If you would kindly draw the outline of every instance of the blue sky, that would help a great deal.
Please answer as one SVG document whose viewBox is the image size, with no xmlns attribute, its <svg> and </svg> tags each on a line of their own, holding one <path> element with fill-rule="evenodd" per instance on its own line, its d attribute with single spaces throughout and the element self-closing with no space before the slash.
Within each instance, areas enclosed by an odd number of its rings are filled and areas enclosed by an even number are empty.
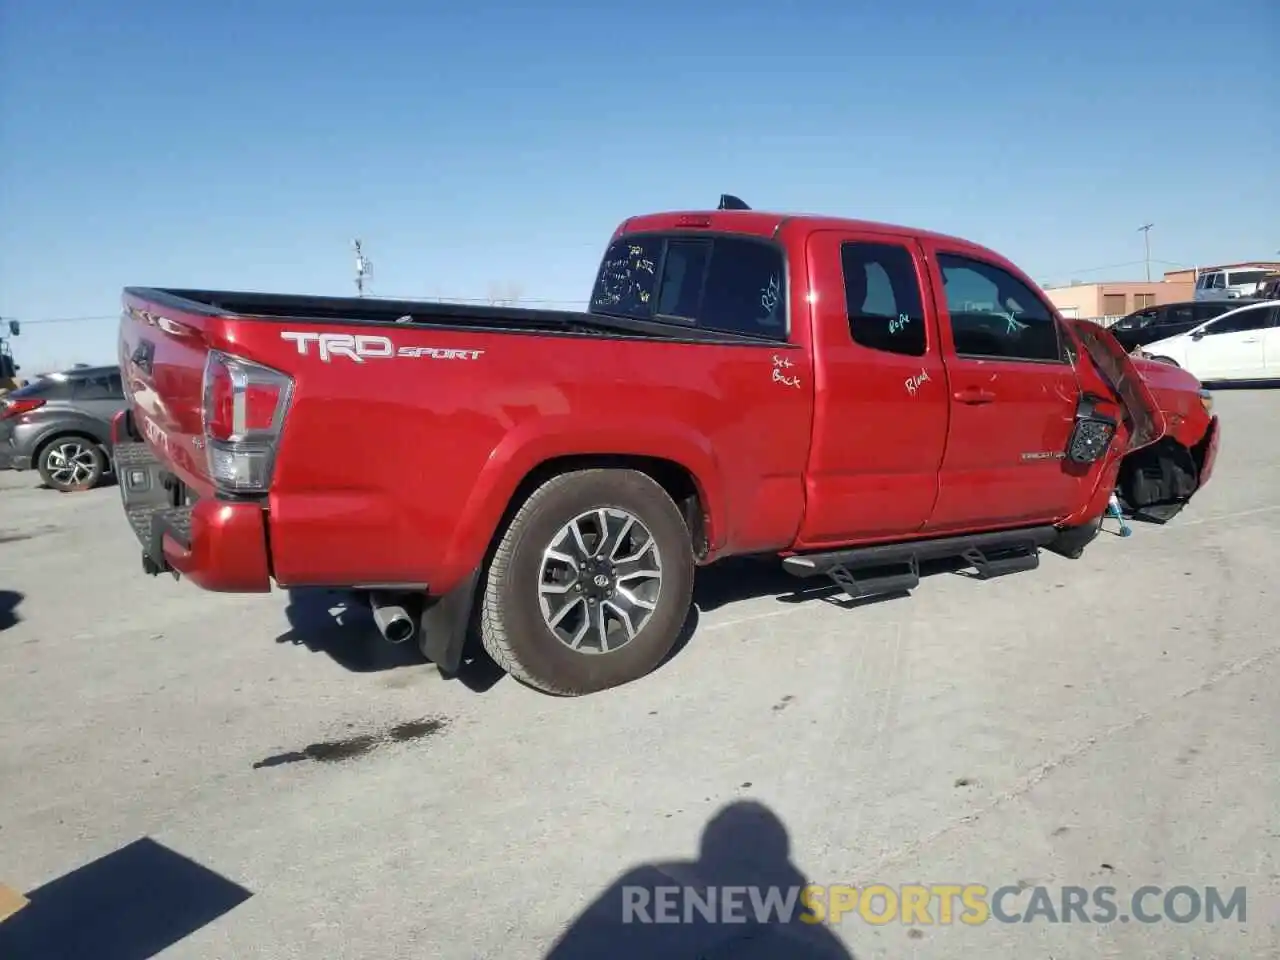
<svg viewBox="0 0 1280 960">
<path fill-rule="evenodd" d="M 336 294 L 354 293 L 351 239 L 359 235 L 375 265 L 374 294 L 416 297 L 484 297 L 494 284 L 516 285 L 526 298 L 585 300 L 604 240 L 622 218 L 643 211 L 713 205 L 720 192 L 734 192 L 756 207 L 864 217 L 954 232 L 997 248 L 1042 281 L 1141 277 L 1142 224 L 1150 221 L 1153 259 L 1188 264 L 1274 256 L 1280 248 L 1280 144 L 1274 105 L 1280 101 L 1280 8 L 1271 0 L 1080 2 L 1044 5 L 987 0 L 877 4 L 689 0 L 590 5 L 374 0 L 222 0 L 207 2 L 5 0 L 0 5 L 0 315 L 27 321 L 13 348 L 23 368 L 111 360 L 122 285 L 178 285 Z M 84 322 L 38 323 L 66 317 L 98 317 Z"/>
</svg>

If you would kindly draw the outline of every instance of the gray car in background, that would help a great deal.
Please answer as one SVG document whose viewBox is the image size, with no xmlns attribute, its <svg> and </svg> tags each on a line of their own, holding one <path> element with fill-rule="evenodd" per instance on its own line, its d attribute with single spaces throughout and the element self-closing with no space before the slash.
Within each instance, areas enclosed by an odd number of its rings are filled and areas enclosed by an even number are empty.
<svg viewBox="0 0 1280 960">
<path fill-rule="evenodd" d="M 84 367 L 43 376 L 0 398 L 0 469 L 37 469 L 46 485 L 62 492 L 86 490 L 98 486 L 110 472 L 111 452 L 110 419 L 126 406 L 120 371 L 117 366 Z"/>
</svg>

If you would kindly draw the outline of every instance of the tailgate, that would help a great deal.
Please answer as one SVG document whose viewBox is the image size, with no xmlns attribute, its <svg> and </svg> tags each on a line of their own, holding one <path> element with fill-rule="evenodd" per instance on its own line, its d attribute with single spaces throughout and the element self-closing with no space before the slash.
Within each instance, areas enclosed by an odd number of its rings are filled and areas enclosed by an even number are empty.
<svg viewBox="0 0 1280 960">
<path fill-rule="evenodd" d="M 138 431 L 156 455 L 186 482 L 204 494 L 210 489 L 202 425 L 203 373 L 215 325 L 221 321 L 215 314 L 199 312 L 198 305 L 169 303 L 161 295 L 125 289 L 119 337 L 119 359 L 126 396 L 134 415 Z"/>
<path fill-rule="evenodd" d="M 1111 333 L 1092 321 L 1074 319 L 1069 321 L 1100 373 L 1119 397 L 1131 421 L 1131 430 L 1128 452 L 1153 444 L 1163 436 L 1167 429 L 1167 422 L 1156 399 L 1128 354 Z"/>
</svg>

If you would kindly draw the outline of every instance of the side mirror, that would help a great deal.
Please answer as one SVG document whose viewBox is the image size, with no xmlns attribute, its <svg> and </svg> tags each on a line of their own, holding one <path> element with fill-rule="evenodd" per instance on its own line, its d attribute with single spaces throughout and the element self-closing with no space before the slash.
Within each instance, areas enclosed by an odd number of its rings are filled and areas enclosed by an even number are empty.
<svg viewBox="0 0 1280 960">
<path fill-rule="evenodd" d="M 12 336 L 16 336 L 20 334 L 20 323 L 16 320 L 10 320 L 8 323 L 9 330 Z"/>
<path fill-rule="evenodd" d="M 1191 340 L 1198 341 L 1203 339 L 1206 334 L 1203 330 L 1197 330 L 1191 333 Z"/>
</svg>

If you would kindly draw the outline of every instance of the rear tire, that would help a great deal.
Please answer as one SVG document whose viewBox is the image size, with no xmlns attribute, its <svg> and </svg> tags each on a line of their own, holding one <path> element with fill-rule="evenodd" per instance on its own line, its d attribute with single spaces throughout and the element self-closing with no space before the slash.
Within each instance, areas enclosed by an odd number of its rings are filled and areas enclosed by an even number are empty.
<svg viewBox="0 0 1280 960">
<path fill-rule="evenodd" d="M 106 470 L 106 458 L 97 443 L 87 436 L 60 436 L 47 443 L 38 453 L 37 468 L 43 482 L 52 489 L 65 493 L 85 491 L 96 487 L 101 481 Z"/>
<path fill-rule="evenodd" d="M 480 637 L 487 652 L 504 670 L 526 684 L 555 695 L 578 696 L 625 684 L 651 673 L 673 649 L 692 603 L 694 564 L 690 534 L 681 513 L 666 491 L 648 475 L 632 470 L 592 469 L 562 474 L 545 482 L 524 502 L 504 532 L 486 572 L 480 615 Z M 599 529 L 610 537 L 603 549 L 596 538 Z"/>
</svg>

